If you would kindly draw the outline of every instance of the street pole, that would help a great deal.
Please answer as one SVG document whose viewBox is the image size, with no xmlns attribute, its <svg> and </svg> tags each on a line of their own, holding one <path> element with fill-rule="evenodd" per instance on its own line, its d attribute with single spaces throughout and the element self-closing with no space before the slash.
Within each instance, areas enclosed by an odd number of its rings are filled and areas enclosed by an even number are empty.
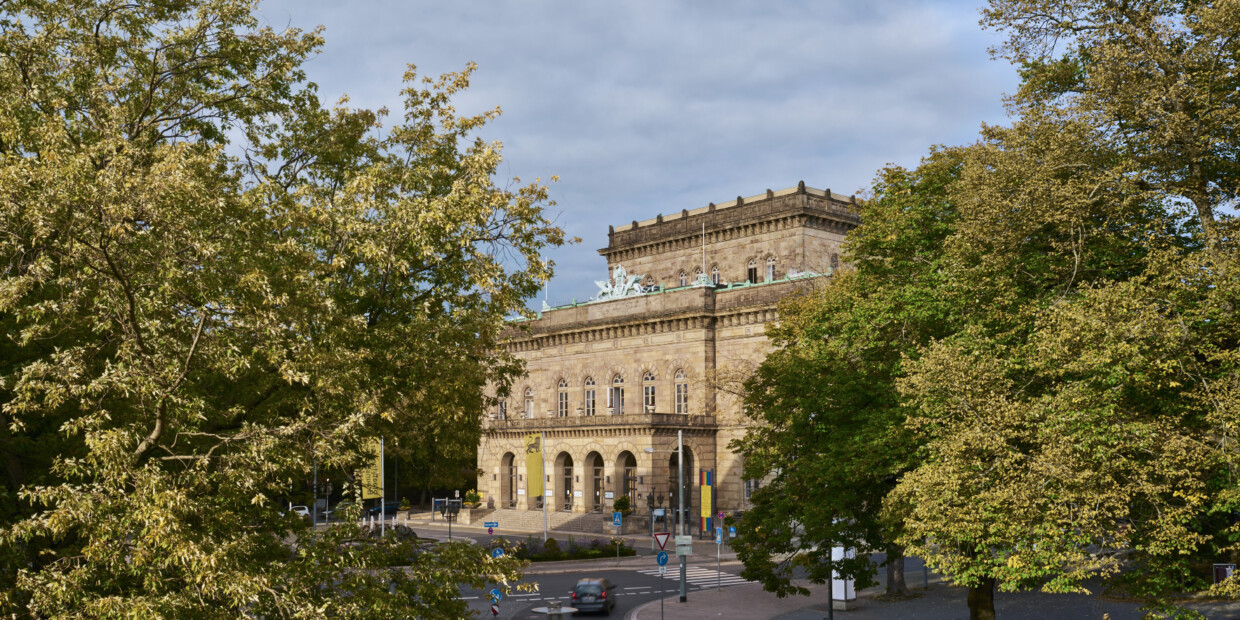
<svg viewBox="0 0 1240 620">
<path fill-rule="evenodd" d="M 317 458 L 314 459 L 314 469 L 313 498 L 311 510 L 312 514 L 312 538 L 317 534 L 317 503 L 318 495 L 317 472 Z"/>
<path fill-rule="evenodd" d="M 384 440 L 381 436 L 379 468 L 380 470 L 380 508 L 379 515 L 381 522 L 381 538 L 385 536 L 385 526 L 386 522 L 385 513 L 385 509 L 386 497 L 384 483 Z"/>
<path fill-rule="evenodd" d="M 684 522 L 684 477 L 683 430 L 678 430 L 678 481 L 679 487 L 677 492 L 679 505 L 678 524 L 681 528 L 677 535 L 687 535 L 687 528 Z M 687 602 L 687 557 L 679 554 L 680 580 L 680 589 L 679 602 Z"/>
<path fill-rule="evenodd" d="M 833 562 L 834 546 L 832 546 L 829 553 L 828 568 L 828 613 L 827 620 L 834 620 L 834 575 Z"/>
</svg>

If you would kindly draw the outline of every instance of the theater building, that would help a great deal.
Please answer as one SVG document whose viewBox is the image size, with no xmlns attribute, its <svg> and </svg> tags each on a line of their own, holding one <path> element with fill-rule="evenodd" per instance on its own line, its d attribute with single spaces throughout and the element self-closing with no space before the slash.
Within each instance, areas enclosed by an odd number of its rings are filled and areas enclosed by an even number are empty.
<svg viewBox="0 0 1240 620">
<path fill-rule="evenodd" d="M 843 236 L 859 222 L 850 208 L 857 200 L 801 184 L 796 187 L 666 215 L 609 229 L 608 246 L 598 251 L 606 259 L 608 276 L 594 299 L 544 309 L 536 319 L 513 323 L 505 346 L 526 363 L 527 375 L 514 383 L 508 396 L 486 415 L 478 457 L 478 490 L 496 509 L 542 510 L 541 500 L 530 495 L 522 437 L 536 432 L 544 435 L 545 497 L 558 525 L 594 513 L 610 513 L 616 497 L 629 496 L 638 515 L 646 514 L 652 501 L 672 506 L 677 490 L 677 433 L 682 432 L 685 458 L 685 492 L 695 524 L 701 509 L 701 482 L 712 481 L 712 510 L 731 512 L 745 509 L 754 482 L 742 479 L 740 456 L 729 449 L 729 442 L 743 435 L 747 422 L 740 401 L 725 386 L 752 368 L 768 353 L 765 327 L 777 319 L 778 300 L 803 289 L 826 284 L 838 263 Z"/>
</svg>

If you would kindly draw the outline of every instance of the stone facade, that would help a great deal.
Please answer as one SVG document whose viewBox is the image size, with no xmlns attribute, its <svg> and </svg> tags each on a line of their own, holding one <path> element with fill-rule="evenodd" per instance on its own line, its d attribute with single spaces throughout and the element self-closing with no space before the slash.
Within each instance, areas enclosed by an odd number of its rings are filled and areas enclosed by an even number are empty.
<svg viewBox="0 0 1240 620">
<path fill-rule="evenodd" d="M 619 299 L 578 303 L 544 310 L 536 320 L 514 323 L 506 346 L 526 363 L 527 375 L 516 382 L 502 404 L 487 415 L 478 456 L 478 491 L 496 506 L 542 510 L 528 494 L 522 435 L 543 432 L 549 509 L 579 512 L 610 512 L 615 497 L 630 495 L 639 514 L 646 513 L 650 494 L 671 505 L 677 488 L 677 433 L 684 435 L 686 495 L 693 521 L 700 512 L 699 471 L 713 471 L 716 511 L 745 510 L 748 484 L 741 476 L 741 458 L 728 449 L 729 442 L 743 435 L 746 422 L 739 400 L 726 389 L 729 378 L 742 376 L 768 352 L 765 325 L 777 319 L 777 301 L 799 289 L 821 285 L 837 265 L 844 234 L 858 223 L 849 207 L 855 200 L 803 185 L 652 219 L 609 231 L 609 246 L 600 250 L 612 272 L 622 264 L 630 275 L 642 275 L 645 291 Z M 696 280 L 703 267 L 712 281 Z"/>
</svg>

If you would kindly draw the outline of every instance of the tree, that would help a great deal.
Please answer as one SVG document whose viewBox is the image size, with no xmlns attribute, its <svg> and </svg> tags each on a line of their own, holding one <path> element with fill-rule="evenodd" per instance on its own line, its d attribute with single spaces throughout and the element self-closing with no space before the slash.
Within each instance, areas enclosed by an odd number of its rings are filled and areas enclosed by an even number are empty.
<svg viewBox="0 0 1240 620">
<path fill-rule="evenodd" d="M 832 546 L 886 550 L 888 557 L 888 592 L 904 594 L 902 548 L 895 543 L 898 526 L 881 515 L 883 502 L 899 475 L 915 466 L 917 459 L 911 435 L 904 429 L 906 410 L 893 380 L 922 345 L 951 332 L 955 304 L 941 291 L 939 256 L 957 214 L 945 194 L 958 177 L 962 153 L 959 149 L 934 152 L 913 172 L 893 166 L 881 172 L 873 197 L 855 207 L 863 224 L 851 233 L 845 246 L 849 268 L 837 273 L 830 283 L 780 305 L 780 324 L 768 333 L 775 347 L 746 384 L 746 406 L 756 423 L 734 447 L 744 454 L 747 479 L 771 479 L 755 493 L 734 547 L 745 566 L 743 574 L 781 595 L 808 592 L 790 583 L 795 567 L 805 565 L 810 581 L 824 583 L 833 571 L 856 580 L 859 588 L 871 584 L 875 568 L 865 555 L 831 563 Z"/>
<path fill-rule="evenodd" d="M 1228 440 L 1237 408 L 1236 225 L 1226 211 L 1235 201 L 1236 42 L 1233 37 L 1240 10 L 1234 3 L 994 1 L 983 22 L 1012 32 L 1002 52 L 1024 66 L 1024 84 L 1011 103 L 1019 119 L 1012 129 L 989 128 L 990 145 L 964 171 L 956 201 L 967 216 L 947 249 L 957 285 L 981 291 L 982 304 L 968 329 L 927 347 L 900 384 L 902 396 L 918 410 L 909 420 L 926 449 L 923 465 L 903 478 L 887 505 L 905 524 L 901 540 L 954 579 L 971 586 L 971 616 L 993 618 L 992 590 L 1037 587 L 1052 591 L 1083 591 L 1090 576 L 1116 577 L 1153 606 L 1166 608 L 1171 593 L 1203 587 L 1193 560 L 1236 549 L 1234 456 Z"/>
<path fill-rule="evenodd" d="M 36 616 L 420 616 L 465 614 L 456 587 L 511 579 L 519 565 L 458 544 L 422 550 L 397 541 L 372 541 L 348 523 L 318 536 L 276 504 L 316 461 L 328 468 L 358 465 L 369 437 L 432 426 L 437 416 L 481 411 L 484 380 L 504 380 L 520 368 L 498 345 L 504 316 L 518 311 L 551 272 L 538 253 L 564 237 L 543 215 L 547 190 L 537 183 L 509 191 L 493 185 L 500 147 L 473 136 L 497 111 L 458 117 L 450 98 L 468 85 L 469 70 L 430 81 L 407 72 L 403 120 L 383 133 L 384 112 L 321 107 L 300 65 L 321 43 L 318 32 L 259 28 L 247 0 L 188 0 L 135 5 L 106 0 L 26 1 L 0 5 L 0 321 L 6 335 L 0 367 L 0 404 L 7 432 L 0 444 L 10 464 L 6 485 L 20 500 L 9 505 L 1 533 L 5 613 Z"/>
</svg>

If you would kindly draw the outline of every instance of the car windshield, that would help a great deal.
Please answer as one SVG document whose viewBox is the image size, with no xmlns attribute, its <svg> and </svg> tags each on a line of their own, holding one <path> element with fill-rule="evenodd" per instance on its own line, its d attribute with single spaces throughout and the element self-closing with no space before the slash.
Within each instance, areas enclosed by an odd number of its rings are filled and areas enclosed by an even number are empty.
<svg viewBox="0 0 1240 620">
<path fill-rule="evenodd" d="M 580 584 L 576 589 L 579 594 L 586 595 L 597 595 L 601 593 L 603 588 L 598 584 Z"/>
</svg>

